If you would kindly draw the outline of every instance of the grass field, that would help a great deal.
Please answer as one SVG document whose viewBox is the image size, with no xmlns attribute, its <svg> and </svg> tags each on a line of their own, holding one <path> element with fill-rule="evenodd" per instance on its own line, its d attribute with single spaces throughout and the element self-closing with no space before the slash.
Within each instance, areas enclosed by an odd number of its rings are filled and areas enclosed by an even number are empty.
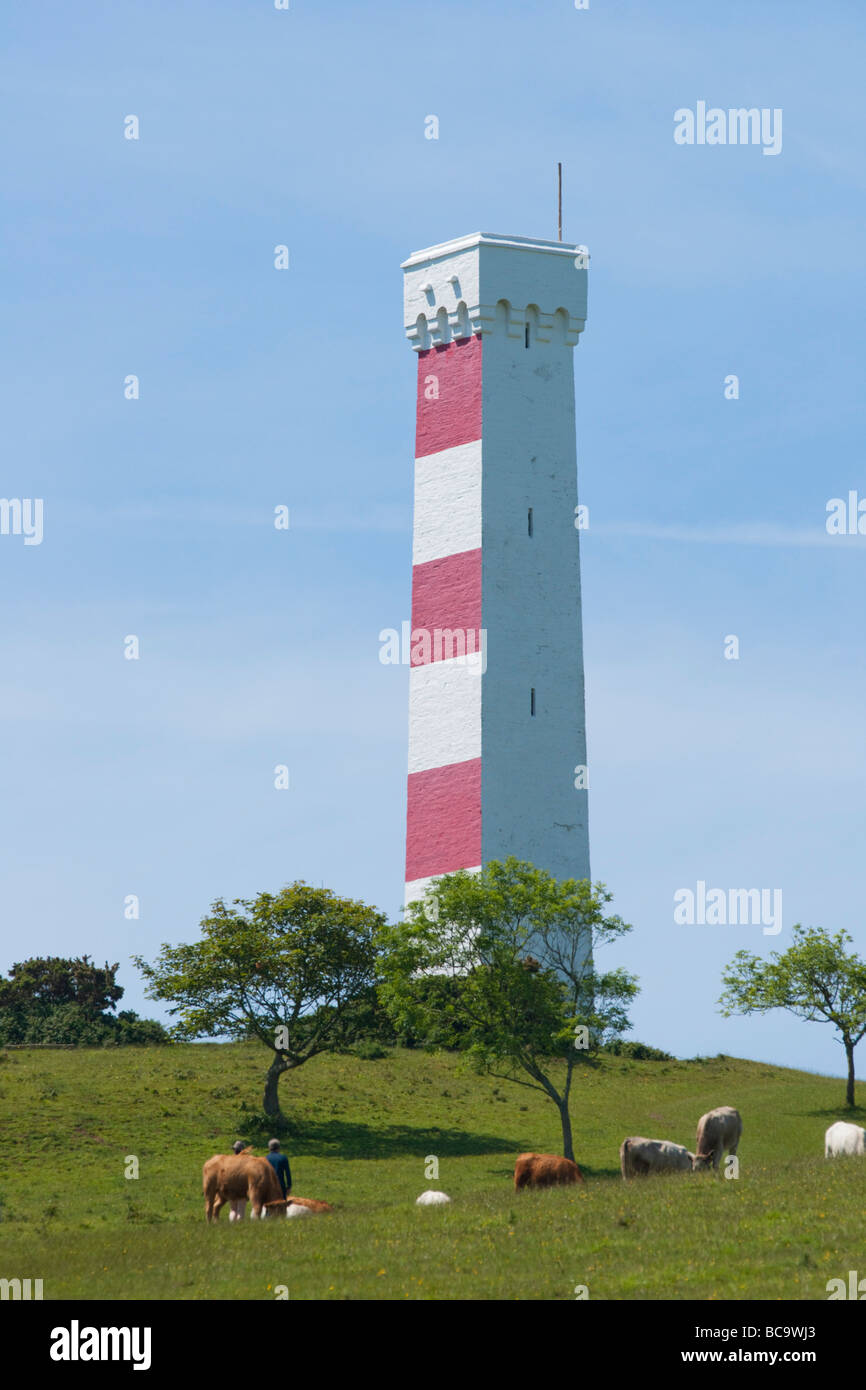
<svg viewBox="0 0 866 1390">
<path fill-rule="evenodd" d="M 0 1277 L 43 1278 L 45 1298 L 274 1299 L 281 1285 L 293 1299 L 574 1299 L 577 1285 L 586 1285 L 591 1299 L 826 1299 L 827 1279 L 866 1269 L 866 1160 L 823 1160 L 823 1130 L 838 1117 L 863 1122 L 863 1111 L 845 1114 L 843 1081 L 728 1058 L 660 1063 L 610 1058 L 577 1079 L 572 1107 L 577 1158 L 587 1179 L 585 1188 L 514 1194 L 513 1161 L 521 1150 L 559 1152 L 561 1147 L 556 1109 L 535 1091 L 460 1073 L 455 1057 L 400 1051 L 371 1062 L 348 1056 L 316 1058 L 282 1083 L 282 1102 L 294 1128 L 283 1144 L 291 1159 L 295 1194 L 329 1200 L 339 1211 L 309 1220 L 205 1224 L 201 1191 L 201 1162 L 239 1138 L 267 1140 L 256 1124 L 266 1053 L 256 1045 L 187 1045 L 161 1049 L 15 1050 L 0 1054 Z M 624 1185 L 618 1171 L 618 1146 L 627 1133 L 669 1138 L 693 1148 L 696 1120 L 708 1109 L 726 1103 L 740 1108 L 745 1123 L 737 1181 L 700 1173 Z M 413 1198 L 432 1185 L 452 1196 L 450 1208 L 417 1209 Z M 438 1157 L 439 1181 L 425 1178 L 425 1159 Z M 130 1155 L 138 1157 L 139 1178 L 124 1177 Z"/>
</svg>

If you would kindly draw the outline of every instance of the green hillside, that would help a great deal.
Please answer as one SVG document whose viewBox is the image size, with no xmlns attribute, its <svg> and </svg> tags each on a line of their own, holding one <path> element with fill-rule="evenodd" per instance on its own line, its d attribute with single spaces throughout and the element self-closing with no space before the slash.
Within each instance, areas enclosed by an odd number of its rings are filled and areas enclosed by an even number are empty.
<svg viewBox="0 0 866 1390">
<path fill-rule="evenodd" d="M 256 1045 L 187 1045 L 153 1049 L 11 1050 L 0 1054 L 0 1277 L 43 1278 L 45 1298 L 272 1298 L 285 1285 L 291 1298 L 573 1299 L 576 1285 L 587 1285 L 591 1299 L 826 1299 L 826 1280 L 866 1266 L 866 1160 L 823 1158 L 823 1130 L 836 1118 L 864 1119 L 843 1111 L 844 1082 L 731 1058 L 653 1063 L 606 1057 L 598 1069 L 578 1076 L 572 1108 L 576 1151 L 587 1186 L 516 1195 L 511 1184 L 515 1155 L 522 1150 L 559 1151 L 557 1111 L 534 1090 L 462 1074 L 454 1056 L 398 1051 L 378 1061 L 323 1056 L 283 1079 L 281 1095 L 294 1130 L 283 1142 L 292 1162 L 295 1195 L 325 1199 L 339 1207 L 333 1215 L 300 1221 L 278 1220 L 206 1227 L 201 1194 L 201 1162 L 243 1136 L 261 1145 L 268 1135 L 256 1127 L 266 1053 Z M 737 1181 L 696 1173 L 624 1185 L 618 1170 L 618 1144 L 629 1133 L 671 1139 L 693 1148 L 696 1121 L 707 1108 L 736 1105 L 745 1121 Z M 428 1187 L 441 1187 L 453 1200 L 446 1209 L 416 1209 L 413 1198 Z M 425 1178 L 425 1159 L 438 1157 L 439 1181 Z M 138 1157 L 140 1178 L 124 1177 L 128 1156 Z"/>
</svg>

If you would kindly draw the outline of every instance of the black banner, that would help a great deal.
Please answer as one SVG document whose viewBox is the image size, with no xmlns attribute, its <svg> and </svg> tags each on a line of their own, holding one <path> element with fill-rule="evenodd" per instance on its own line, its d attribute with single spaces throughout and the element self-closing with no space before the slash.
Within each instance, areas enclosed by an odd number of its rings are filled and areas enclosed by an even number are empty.
<svg viewBox="0 0 866 1390">
<path fill-rule="evenodd" d="M 351 1306 L 327 1304 L 327 1313 L 304 1301 L 301 1317 L 288 1300 L 273 1300 L 270 1314 L 248 1302 L 25 1302 L 0 1304 L 0 1318 L 13 1324 L 16 1347 L 25 1350 L 28 1369 L 61 1382 L 71 1375 L 91 1378 L 102 1369 L 145 1376 L 188 1371 L 194 1366 L 197 1376 L 214 1375 L 224 1384 L 226 1375 L 285 1368 L 294 1348 L 318 1332 L 326 1317 L 331 1340 L 342 1326 L 352 1330 L 357 1320 Z M 699 1376 L 706 1366 L 806 1367 L 823 1376 L 850 1363 L 852 1324 L 845 1309 L 822 1302 L 745 1302 L 714 1306 L 698 1302 L 599 1302 L 575 1301 L 570 1314 L 561 1313 L 560 1335 L 569 1339 L 577 1367 L 593 1351 L 612 1367 L 637 1366 L 662 1374 L 675 1366 L 692 1367 Z M 388 1303 L 380 1326 L 389 1336 L 430 1317 L 430 1311 L 403 1304 L 395 1318 L 395 1303 Z M 473 1300 L 471 1318 L 496 1326 L 501 1312 L 509 1321 L 502 1326 L 506 1336 L 514 1336 L 514 1305 L 491 1305 L 485 1314 Z M 376 1303 L 364 1303 L 364 1341 L 375 1335 Z M 346 1342 L 346 1362 L 357 1365 L 359 1343 Z M 533 1338 L 533 1324 L 522 1314 L 523 1337 Z M 328 1341 L 328 1364 L 333 1374 L 333 1340 Z M 401 1373 L 409 1369 L 404 1353 L 400 1354 Z M 463 1321 L 451 1304 L 448 1316 Z M 552 1338 L 551 1350 L 561 1344 L 560 1337 Z M 539 1350 L 547 1339 L 538 1335 Z"/>
</svg>

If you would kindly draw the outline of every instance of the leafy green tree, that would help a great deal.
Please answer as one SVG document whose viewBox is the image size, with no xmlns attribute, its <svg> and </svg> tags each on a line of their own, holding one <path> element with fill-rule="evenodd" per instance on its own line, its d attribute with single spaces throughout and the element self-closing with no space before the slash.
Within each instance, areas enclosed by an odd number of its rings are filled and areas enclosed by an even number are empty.
<svg viewBox="0 0 866 1390">
<path fill-rule="evenodd" d="M 115 1017 L 111 1012 L 125 991 L 115 980 L 118 963 L 98 967 L 86 956 L 75 958 L 32 958 L 12 966 L 8 978 L 0 978 L 0 1044 L 36 1044 L 92 1045 L 107 1044 L 155 1044 L 168 1042 L 168 1034 L 159 1022 L 139 1019 L 135 1013 L 126 1010 Z"/>
<path fill-rule="evenodd" d="M 272 1120 L 281 1118 L 278 1086 L 281 1075 L 323 1052 L 343 1050 L 364 1035 L 375 978 L 375 933 L 385 922 L 382 914 L 362 902 L 338 897 L 332 891 L 297 882 L 275 894 L 261 893 L 253 900 L 214 901 L 210 915 L 201 920 L 202 939 L 194 944 L 162 947 L 157 962 L 150 966 L 139 955 L 133 959 L 148 981 L 148 997 L 171 1001 L 170 1013 L 179 1017 L 172 1034 L 181 1040 L 204 1037 L 257 1038 L 272 1054 L 265 1082 L 263 1110 Z"/>
<path fill-rule="evenodd" d="M 794 942 L 785 953 L 773 952 L 767 961 L 744 950 L 737 953 L 723 977 L 724 991 L 719 1001 L 723 1015 L 765 1013 L 775 1009 L 785 1010 L 802 1019 L 830 1023 L 838 1030 L 847 1060 L 846 1105 L 855 1105 L 855 1080 L 854 1049 L 866 1031 L 866 962 L 845 950 L 845 943 L 853 940 L 844 930 L 832 937 L 825 929 L 805 928 L 798 923 L 793 929 Z"/>
<path fill-rule="evenodd" d="M 574 1158 L 569 1102 L 575 1067 L 594 1058 L 600 1047 L 630 1027 L 625 1008 L 638 991 L 636 979 L 620 968 L 600 975 L 591 964 L 597 949 L 632 930 L 619 916 L 604 916 L 605 905 L 613 899 L 602 884 L 571 880 L 557 881 L 549 874 L 511 856 L 502 863 L 491 861 L 477 874 L 462 870 L 433 880 L 425 901 L 411 905 L 404 923 L 384 926 L 379 933 L 381 986 L 379 995 L 398 1028 L 437 1046 L 444 1035 L 474 1069 L 543 1092 L 559 1109 L 564 1156 Z M 431 989 L 430 980 L 443 980 L 442 989 Z"/>
<path fill-rule="evenodd" d="M 13 965 L 8 973 L 8 979 L 0 980 L 0 1006 L 13 1006 L 17 1004 L 55 1006 L 75 1003 L 86 1013 L 96 1017 L 113 1008 L 125 992 L 114 979 L 120 963 L 98 967 L 86 956 L 75 958 L 32 958 Z"/>
</svg>

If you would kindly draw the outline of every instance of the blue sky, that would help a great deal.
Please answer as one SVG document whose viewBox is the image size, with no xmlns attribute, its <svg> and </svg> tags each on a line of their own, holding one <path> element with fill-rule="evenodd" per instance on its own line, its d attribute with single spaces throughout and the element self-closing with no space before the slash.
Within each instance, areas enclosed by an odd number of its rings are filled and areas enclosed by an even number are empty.
<svg viewBox="0 0 866 1390">
<path fill-rule="evenodd" d="M 412 250 L 476 230 L 555 237 L 555 162 L 565 164 L 565 237 L 591 247 L 589 320 L 575 357 L 580 495 L 591 516 L 582 539 L 592 866 L 635 931 L 617 957 L 642 977 L 634 1034 L 683 1056 L 723 1051 L 840 1074 L 842 1057 L 829 1028 L 777 1017 L 724 1021 L 715 1009 L 721 969 L 737 949 L 785 949 L 793 922 L 847 929 L 863 951 L 865 730 L 864 539 L 826 535 L 826 501 L 866 487 L 863 460 L 864 15 L 860 3 L 615 3 L 384 3 L 293 3 L 286 14 L 264 0 L 153 0 L 72 7 L 52 0 L 5 14 L 4 496 L 44 498 L 44 543 L 1 535 L 3 968 L 31 953 L 119 958 L 126 1006 L 157 1016 L 128 957 L 193 937 L 208 904 L 305 878 L 397 913 L 401 900 L 407 740 L 407 669 L 379 664 L 378 633 L 409 616 L 415 360 L 403 337 L 400 263 Z M 782 888 L 784 931 L 674 925 L 673 893 L 696 885 Z M 782 108 L 783 150 L 675 145 L 673 112 L 697 104 Z M 274 764 L 290 766 L 291 790 L 273 790 Z M 290 506 L 292 530 L 274 531 L 273 507 Z M 290 246 L 291 270 L 273 270 L 273 246 Z M 141 660 L 123 660 L 123 638 L 139 635 Z M 123 918 L 127 893 L 140 894 L 141 920 Z M 724 400 L 726 374 L 740 376 L 740 400 Z M 740 660 L 723 659 L 726 634 L 739 635 Z M 123 399 L 127 374 L 140 376 L 140 400 Z M 139 116 L 141 139 L 122 138 L 126 115 Z M 423 138 L 429 113 L 440 117 L 439 140 Z"/>
</svg>

